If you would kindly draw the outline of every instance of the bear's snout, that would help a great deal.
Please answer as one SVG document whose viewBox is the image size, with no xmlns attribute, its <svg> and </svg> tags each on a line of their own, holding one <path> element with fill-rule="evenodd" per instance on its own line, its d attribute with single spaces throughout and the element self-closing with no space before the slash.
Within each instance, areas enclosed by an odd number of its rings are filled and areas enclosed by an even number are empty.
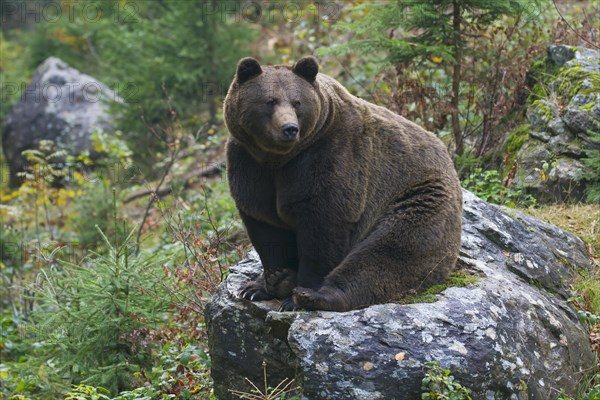
<svg viewBox="0 0 600 400">
<path fill-rule="evenodd" d="M 298 136 L 299 129 L 298 125 L 297 125 L 293 123 L 287 123 L 282 126 L 281 129 L 283 135 L 283 139 L 293 141 L 291 140 L 296 140 L 297 134 Z"/>
</svg>

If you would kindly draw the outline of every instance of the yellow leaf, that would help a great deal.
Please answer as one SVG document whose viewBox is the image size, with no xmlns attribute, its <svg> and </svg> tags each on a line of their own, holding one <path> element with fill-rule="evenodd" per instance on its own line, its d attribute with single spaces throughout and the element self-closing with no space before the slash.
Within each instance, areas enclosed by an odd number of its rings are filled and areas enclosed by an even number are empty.
<svg viewBox="0 0 600 400">
<path fill-rule="evenodd" d="M 11 193 L 7 195 L 3 194 L 0 195 L 0 201 L 3 203 L 7 202 L 11 200 L 16 197 L 13 193 Z"/>
<path fill-rule="evenodd" d="M 382 87 L 382 89 L 386 94 L 390 94 L 391 93 L 391 89 L 388 84 L 384 83 L 383 83 L 381 87 Z"/>
<path fill-rule="evenodd" d="M 105 148 L 103 144 L 102 143 L 94 142 L 93 141 L 92 145 L 95 151 L 100 153 L 105 151 Z"/>
<path fill-rule="evenodd" d="M 395 357 L 396 361 L 400 361 L 404 360 L 405 356 L 405 352 L 400 352 L 395 355 Z"/>
<path fill-rule="evenodd" d="M 443 59 L 442 57 L 432 56 L 431 59 L 432 62 L 436 63 L 440 63 L 444 60 Z"/>
<path fill-rule="evenodd" d="M 37 374 L 41 379 L 45 380 L 47 376 L 47 373 L 44 364 L 42 364 L 38 369 Z"/>
</svg>

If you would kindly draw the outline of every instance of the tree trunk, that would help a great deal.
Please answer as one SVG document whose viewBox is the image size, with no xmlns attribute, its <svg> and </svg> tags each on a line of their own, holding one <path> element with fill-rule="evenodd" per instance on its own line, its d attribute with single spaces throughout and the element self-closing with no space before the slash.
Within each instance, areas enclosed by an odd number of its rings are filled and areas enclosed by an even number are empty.
<svg viewBox="0 0 600 400">
<path fill-rule="evenodd" d="M 455 59 L 453 69 L 452 84 L 451 113 L 452 131 L 455 141 L 455 154 L 462 154 L 464 150 L 463 135 L 460 128 L 459 111 L 459 99 L 460 91 L 462 51 L 461 36 L 461 15 L 460 0 L 453 0 L 453 55 Z"/>
<path fill-rule="evenodd" d="M 208 37 L 208 53 L 210 76 L 212 80 L 216 75 L 216 66 L 215 43 L 217 31 L 217 26 L 216 22 L 217 18 L 216 12 L 213 17 L 210 18 L 210 30 L 213 34 Z M 216 103 L 216 96 L 218 96 L 217 90 L 211 86 L 208 90 L 207 97 L 209 112 L 209 121 L 210 125 L 215 125 L 217 112 Z M 215 0 L 211 0 L 211 11 L 215 11 L 217 6 L 216 2 Z"/>
</svg>

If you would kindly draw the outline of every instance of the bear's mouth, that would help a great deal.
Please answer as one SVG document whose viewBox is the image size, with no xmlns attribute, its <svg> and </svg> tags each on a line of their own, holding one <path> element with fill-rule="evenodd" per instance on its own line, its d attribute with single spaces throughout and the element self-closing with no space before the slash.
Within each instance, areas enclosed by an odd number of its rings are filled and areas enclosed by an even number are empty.
<svg viewBox="0 0 600 400">
<path fill-rule="evenodd" d="M 256 143 L 263 151 L 275 154 L 286 154 L 290 152 L 299 141 L 299 136 L 292 138 L 286 137 L 283 135 L 278 133 L 276 134 L 268 134 L 262 138 L 264 140 L 259 139 L 255 140 Z"/>
<path fill-rule="evenodd" d="M 259 146 L 263 151 L 275 154 L 279 154 L 283 155 L 288 153 L 293 149 L 295 141 L 291 142 L 287 142 L 286 146 L 284 142 L 278 145 L 274 145 L 272 144 L 266 145 L 262 143 L 258 143 Z"/>
</svg>

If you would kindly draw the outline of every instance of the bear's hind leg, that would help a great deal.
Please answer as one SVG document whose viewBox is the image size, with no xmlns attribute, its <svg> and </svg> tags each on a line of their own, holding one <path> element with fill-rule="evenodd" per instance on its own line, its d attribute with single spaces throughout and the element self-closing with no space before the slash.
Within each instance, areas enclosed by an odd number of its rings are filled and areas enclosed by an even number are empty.
<svg viewBox="0 0 600 400">
<path fill-rule="evenodd" d="M 310 310 L 346 311 L 365 307 L 370 305 L 396 301 L 413 292 L 423 290 L 432 285 L 443 281 L 455 264 L 460 245 L 461 219 L 460 209 L 458 205 L 454 210 L 450 207 L 411 212 L 405 209 L 394 209 L 383 219 L 367 237 L 354 248 L 336 268 L 327 275 L 322 286 L 318 290 L 298 287 L 294 291 L 293 299 L 299 308 Z"/>
<path fill-rule="evenodd" d="M 346 311 L 352 309 L 351 305 L 349 304 L 342 291 L 333 289 L 327 286 L 325 286 L 318 290 L 307 288 L 298 287 L 294 289 L 292 299 L 297 308 L 302 308 L 308 310 L 343 311 Z"/>
</svg>

